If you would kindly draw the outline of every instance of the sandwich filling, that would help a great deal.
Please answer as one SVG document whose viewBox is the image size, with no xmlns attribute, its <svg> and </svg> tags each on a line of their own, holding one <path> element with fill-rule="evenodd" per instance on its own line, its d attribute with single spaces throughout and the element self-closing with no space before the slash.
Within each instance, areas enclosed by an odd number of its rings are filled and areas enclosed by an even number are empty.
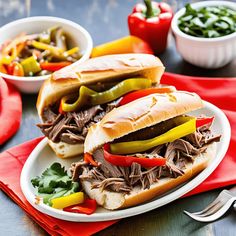
<svg viewBox="0 0 236 236">
<path fill-rule="evenodd" d="M 71 144 L 83 143 L 87 134 L 89 127 L 95 123 L 99 121 L 109 112 L 114 108 L 118 106 L 120 99 L 114 101 L 107 104 L 93 106 L 93 107 L 81 111 L 75 112 L 67 112 L 63 114 L 57 112 L 59 106 L 46 107 L 43 112 L 43 117 L 44 123 L 38 124 L 36 125 L 42 130 L 43 134 L 55 143 L 57 143 L 61 141 L 66 143 Z"/>
<path fill-rule="evenodd" d="M 73 94 L 64 96 L 55 104 L 44 108 L 42 115 L 43 123 L 37 125 L 44 134 L 48 138 L 55 143 L 57 143 L 61 141 L 70 144 L 83 143 L 89 127 L 100 120 L 109 112 L 113 109 L 119 106 L 127 103 L 140 97 L 155 93 L 167 93 L 171 92 L 175 89 L 171 87 L 152 87 L 152 83 L 151 80 L 143 78 L 129 78 L 116 84 L 112 83 L 100 83 L 96 85 L 96 91 L 93 89 L 94 85 L 89 87 L 81 86 L 79 90 L 79 94 Z"/>
<path fill-rule="evenodd" d="M 93 124 L 99 121 L 111 110 L 119 105 L 120 100 L 124 95 L 134 91 L 151 88 L 152 84 L 151 80 L 144 78 L 129 78 L 115 84 L 113 83 L 100 83 L 96 85 L 96 91 L 92 89 L 93 85 L 89 87 L 81 86 L 77 94 L 72 94 L 64 96 L 55 104 L 44 108 L 42 118 L 44 122 L 37 125 L 44 134 L 48 138 L 55 143 L 57 143 L 61 141 L 70 144 L 83 143 L 89 127 Z"/>
<path fill-rule="evenodd" d="M 131 154 L 139 158 L 148 158 L 152 159 L 157 158 L 166 158 L 166 164 L 162 166 L 157 166 L 149 168 L 145 168 L 139 164 L 135 162 L 129 167 L 119 166 L 114 165 L 105 160 L 103 148 L 96 150 L 93 156 L 98 163 L 98 167 L 93 166 L 83 161 L 72 163 L 71 170 L 74 181 L 88 181 L 92 183 L 92 188 L 99 188 L 103 190 L 125 193 L 131 192 L 133 188 L 137 186 L 141 189 L 148 189 L 152 184 L 156 183 L 160 179 L 165 177 L 174 178 L 183 175 L 187 164 L 189 163 L 193 163 L 195 159 L 198 155 L 203 154 L 211 143 L 220 141 L 220 135 L 213 135 L 210 129 L 210 123 L 199 128 L 193 133 L 165 144 L 159 145 L 147 151 L 141 153 Z M 149 138 L 158 132 L 159 133 L 164 133 L 166 128 L 170 128 L 174 123 L 169 120 L 154 126 L 135 132 L 115 141 L 127 141 L 137 140 L 137 138 Z"/>
</svg>

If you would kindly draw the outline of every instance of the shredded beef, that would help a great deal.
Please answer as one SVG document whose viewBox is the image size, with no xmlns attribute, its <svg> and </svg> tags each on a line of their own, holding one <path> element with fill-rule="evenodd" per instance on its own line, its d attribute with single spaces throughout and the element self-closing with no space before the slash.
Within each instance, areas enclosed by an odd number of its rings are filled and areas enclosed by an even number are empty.
<svg viewBox="0 0 236 236">
<path fill-rule="evenodd" d="M 61 134 L 61 138 L 60 140 L 66 143 L 72 144 L 81 143 L 79 142 L 84 142 L 85 139 L 84 136 L 75 134 L 74 133 L 70 133 L 70 132 L 68 129 L 68 133 L 63 133 Z"/>
<path fill-rule="evenodd" d="M 75 163 L 72 163 L 70 170 L 73 175 L 72 176 L 72 177 L 74 181 L 78 181 L 79 180 L 79 176 L 82 174 L 83 170 L 84 169 L 80 167 L 83 167 L 87 165 L 87 163 L 83 161 Z"/>
<path fill-rule="evenodd" d="M 102 192 L 105 189 L 109 188 L 110 189 L 113 191 L 118 192 L 129 192 L 131 191 L 131 187 L 127 185 L 124 179 L 122 178 L 107 178 L 109 179 L 105 179 L 101 182 L 94 183 L 92 186 L 92 188 L 100 188 Z"/>
<path fill-rule="evenodd" d="M 75 144 L 84 142 L 84 140 L 90 126 L 99 121 L 110 111 L 114 108 L 118 106 L 120 99 L 104 105 L 100 105 L 94 106 L 88 109 L 78 112 L 68 112 L 64 114 L 56 114 L 53 107 L 46 107 L 43 112 L 43 117 L 45 122 L 37 125 L 41 130 L 44 134 L 46 136 L 51 140 L 56 143 L 62 141 L 71 144 Z"/>
<path fill-rule="evenodd" d="M 123 167 L 112 165 L 104 159 L 103 152 L 100 148 L 93 154 L 94 158 L 99 164 L 98 168 L 90 165 L 83 164 L 83 162 L 79 162 L 73 165 L 71 169 L 73 178 L 74 181 L 83 180 L 92 181 L 92 188 L 99 188 L 102 190 L 106 189 L 111 191 L 129 193 L 136 185 L 144 189 L 149 189 L 152 184 L 158 182 L 160 178 L 168 177 L 173 178 L 183 175 L 187 163 L 193 162 L 196 156 L 204 152 L 209 144 L 220 140 L 220 135 L 212 135 L 208 125 L 208 127 L 202 127 L 192 134 L 176 140 L 170 143 L 160 145 L 149 151 L 144 153 L 133 154 L 138 157 L 157 158 L 165 157 L 167 161 L 166 165 L 149 168 L 143 168 L 139 163 L 134 163 L 129 167 Z"/>
<path fill-rule="evenodd" d="M 100 105 L 99 105 L 92 107 L 86 110 L 79 112 L 80 113 L 72 112 L 71 114 L 73 117 L 76 124 L 80 131 L 82 131 L 83 128 L 85 124 L 86 124 L 99 112 L 103 111 L 103 110 Z"/>
</svg>

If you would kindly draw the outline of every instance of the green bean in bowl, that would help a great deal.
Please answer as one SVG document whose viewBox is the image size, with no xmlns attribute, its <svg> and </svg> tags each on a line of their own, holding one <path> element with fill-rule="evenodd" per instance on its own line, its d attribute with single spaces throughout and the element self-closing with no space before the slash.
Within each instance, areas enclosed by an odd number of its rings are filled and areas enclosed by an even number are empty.
<svg viewBox="0 0 236 236">
<path fill-rule="evenodd" d="M 79 46 L 73 47 L 71 48 L 69 45 L 70 38 L 65 32 L 62 27 L 58 26 L 54 26 L 41 33 L 28 35 L 24 33 L 22 33 L 13 39 L 6 42 L 1 46 L 0 51 L 0 72 L 10 75 L 19 76 L 40 76 L 49 74 L 71 64 L 72 63 L 80 59 L 81 57 Z"/>
<path fill-rule="evenodd" d="M 228 35 L 236 32 L 236 11 L 228 7 L 223 5 L 217 6 L 208 6 L 195 9 L 190 4 L 186 4 L 185 9 L 185 13 L 178 20 L 178 26 L 181 31 L 189 35 L 197 37 L 206 38 L 214 38 Z"/>
</svg>

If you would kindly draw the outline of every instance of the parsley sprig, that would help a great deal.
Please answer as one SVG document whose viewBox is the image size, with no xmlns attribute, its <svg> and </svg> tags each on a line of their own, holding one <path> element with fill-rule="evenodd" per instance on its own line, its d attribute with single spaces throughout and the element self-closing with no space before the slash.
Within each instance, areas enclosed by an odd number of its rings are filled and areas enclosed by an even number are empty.
<svg viewBox="0 0 236 236">
<path fill-rule="evenodd" d="M 41 177 L 37 176 L 37 177 L 32 179 L 31 182 L 33 186 L 38 188 L 38 192 L 39 196 L 43 197 L 43 200 L 45 204 L 51 205 L 51 201 L 52 199 L 60 197 L 69 195 L 78 191 L 79 185 L 78 183 L 72 181 L 71 177 L 69 176 L 68 176 L 67 172 L 64 167 L 62 167 L 60 163 L 54 163 L 42 173 Z"/>
</svg>

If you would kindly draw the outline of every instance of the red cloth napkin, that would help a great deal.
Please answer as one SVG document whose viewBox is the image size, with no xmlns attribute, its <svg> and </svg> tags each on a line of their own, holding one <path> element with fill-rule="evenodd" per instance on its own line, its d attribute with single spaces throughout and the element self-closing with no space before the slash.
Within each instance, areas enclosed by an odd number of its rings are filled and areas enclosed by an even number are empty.
<svg viewBox="0 0 236 236">
<path fill-rule="evenodd" d="M 179 89 L 193 91 L 197 92 L 202 98 L 211 102 L 221 108 L 226 114 L 230 120 L 232 131 L 231 143 L 228 151 L 225 157 L 218 167 L 211 176 L 189 194 L 193 194 L 233 184 L 236 184 L 236 177 L 235 173 L 236 163 L 235 155 L 236 149 L 236 106 L 234 103 L 236 100 L 236 78 L 223 79 L 209 78 L 199 78 L 165 73 L 162 79 L 162 83 L 175 85 Z M 90 235 L 103 229 L 116 222 L 116 221 L 89 223 L 76 223 L 59 220 L 41 213 L 34 209 L 26 200 L 21 191 L 19 179 L 22 167 L 28 156 L 34 148 L 41 140 L 43 138 L 38 138 L 8 150 L 0 154 L 1 161 L 0 170 L 0 188 L 4 191 L 20 206 L 27 212 L 30 217 L 34 220 L 51 235 L 55 235 L 59 234 L 64 235 Z M 8 165 L 8 169 L 4 167 Z M 15 171 L 9 171 L 10 169 Z"/>
<path fill-rule="evenodd" d="M 38 138 L 33 140 L 12 148 L 0 154 L 1 165 L 0 166 L 0 188 L 7 194 L 35 221 L 51 235 L 66 235 L 64 236 L 90 235 L 95 233 L 107 227 L 116 222 L 116 221 L 103 222 L 89 223 L 78 223 L 60 220 L 46 215 L 36 210 L 28 203 L 23 194 L 20 187 L 20 178 L 21 170 L 26 160 L 31 152 L 34 148 L 43 138 Z M 8 171 L 11 169 L 13 171 Z"/>
<path fill-rule="evenodd" d="M 0 79 L 0 128 L 0 145 L 2 144 L 9 139 L 12 135 L 16 133 L 16 132 L 20 126 L 21 119 L 22 113 L 22 103 L 20 94 L 12 85 L 7 83 L 1 78 Z"/>
</svg>

